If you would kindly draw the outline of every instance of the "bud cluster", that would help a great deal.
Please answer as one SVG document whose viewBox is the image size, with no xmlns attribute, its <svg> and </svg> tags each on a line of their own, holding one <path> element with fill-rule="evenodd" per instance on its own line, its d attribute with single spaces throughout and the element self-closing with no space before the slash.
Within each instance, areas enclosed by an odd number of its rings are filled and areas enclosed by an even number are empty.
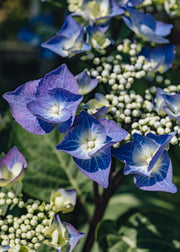
<svg viewBox="0 0 180 252">
<path fill-rule="evenodd" d="M 154 67 L 154 61 L 150 62 L 146 61 L 144 56 L 138 54 L 142 49 L 139 44 L 133 43 L 126 39 L 123 43 L 118 45 L 116 54 L 101 58 L 95 57 L 93 61 L 94 67 L 88 71 L 91 77 L 99 79 L 99 81 L 109 93 L 106 92 L 105 99 L 106 97 L 109 108 L 106 118 L 117 122 L 120 126 L 129 131 L 129 135 L 124 139 L 127 141 L 131 140 L 134 133 L 138 133 L 144 135 L 150 132 L 160 135 L 163 134 L 167 134 L 173 131 L 180 131 L 180 128 L 174 120 L 167 115 L 163 116 L 158 114 L 153 105 L 152 100 L 155 96 L 157 88 L 153 86 L 145 90 L 143 95 L 138 94 L 135 90 L 137 89 L 136 85 L 138 85 L 138 79 L 145 78 L 163 87 L 165 92 L 178 92 L 180 89 L 180 85 L 172 85 L 170 80 L 157 73 L 151 72 Z M 171 144 L 177 144 L 179 140 L 175 135 L 171 140 Z M 89 109 L 88 112 L 93 115 L 94 109 Z M 135 81 L 137 82 L 132 86 Z"/>
</svg>

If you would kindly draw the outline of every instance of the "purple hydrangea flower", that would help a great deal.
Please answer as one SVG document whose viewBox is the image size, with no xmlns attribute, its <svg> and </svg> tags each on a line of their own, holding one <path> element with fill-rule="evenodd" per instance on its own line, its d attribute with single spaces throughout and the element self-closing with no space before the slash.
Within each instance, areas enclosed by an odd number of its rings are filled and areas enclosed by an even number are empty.
<svg viewBox="0 0 180 252">
<path fill-rule="evenodd" d="M 85 111 L 82 111 L 75 121 L 73 126 L 70 130 L 66 135 L 61 143 L 57 146 L 57 150 L 66 152 L 73 156 L 74 161 L 79 169 L 88 177 L 101 185 L 102 187 L 107 188 L 108 184 L 108 180 L 111 164 L 111 146 L 116 143 L 124 139 L 128 134 L 128 133 L 114 122 L 103 118 L 98 120 L 96 119 Z"/>
<path fill-rule="evenodd" d="M 49 246 L 54 247 L 57 251 L 58 252 L 71 252 L 74 248 L 79 240 L 85 236 L 85 234 L 77 231 L 73 226 L 68 223 L 64 222 L 62 222 L 57 214 L 55 214 L 53 222 L 50 227 L 46 230 L 45 235 L 47 238 L 48 239 L 43 242 Z"/>
<path fill-rule="evenodd" d="M 93 90 L 97 85 L 98 83 L 98 79 L 91 79 L 87 72 L 88 71 L 84 71 L 79 74 L 75 76 L 78 86 L 78 90 L 79 94 L 83 95 L 87 94 Z"/>
<path fill-rule="evenodd" d="M 17 148 L 18 147 L 13 147 L 4 157 L 0 159 L 0 186 L 8 186 L 12 184 L 17 181 L 21 181 L 26 171 L 27 165 L 26 161 L 24 157 L 19 151 Z"/>
<path fill-rule="evenodd" d="M 42 79 L 28 82 L 22 85 L 12 92 L 5 93 L 3 97 L 9 102 L 12 112 L 13 116 L 18 123 L 25 129 L 30 132 L 34 134 L 45 134 L 51 132 L 57 123 L 59 131 L 63 133 L 67 131 L 71 126 L 74 120 L 78 106 L 84 97 L 78 94 L 78 86 L 74 76 L 70 72 L 65 64 L 45 75 L 46 76 Z"/>
<path fill-rule="evenodd" d="M 163 115 L 167 114 L 170 117 L 176 120 L 179 125 L 180 121 L 180 91 L 177 93 L 169 93 L 165 92 L 160 88 L 158 88 L 156 93 L 156 97 L 157 98 L 153 99 L 153 103 L 154 107 L 159 114 L 163 114 Z"/>
<path fill-rule="evenodd" d="M 84 27 L 83 27 L 79 24 L 69 15 L 70 16 L 67 16 L 59 32 L 54 37 L 43 43 L 42 42 L 42 47 L 46 48 L 50 50 L 63 57 L 71 57 L 79 53 L 81 53 L 87 51 L 91 49 L 90 45 L 84 41 Z"/>
<path fill-rule="evenodd" d="M 171 67 L 175 57 L 175 49 L 174 51 L 175 46 L 174 45 L 170 45 L 168 46 L 153 48 L 154 49 L 150 48 L 144 47 L 140 53 L 139 55 L 141 55 L 145 56 L 146 60 L 153 63 L 154 65 L 153 72 L 158 71 L 161 73 L 163 73 L 165 72 Z"/>
<path fill-rule="evenodd" d="M 125 6 L 134 7 L 142 3 L 144 0 L 118 0 L 118 2 L 119 2 L 121 6 L 124 6 L 127 7 Z"/>
<path fill-rule="evenodd" d="M 165 43 L 169 43 L 169 40 L 164 38 L 166 36 L 170 34 L 171 30 L 173 27 L 173 25 L 164 23 L 160 21 L 156 21 L 151 14 L 147 13 L 146 14 L 137 10 L 137 9 L 129 7 L 125 8 L 129 13 L 129 17 L 128 17 L 124 15 L 123 19 L 127 26 L 136 33 L 136 35 L 144 39 L 144 40 L 151 41 L 157 43 L 163 44 Z"/>
<path fill-rule="evenodd" d="M 127 143 L 119 148 L 113 149 L 113 155 L 117 158 L 125 163 L 124 172 L 125 175 L 131 174 L 135 174 L 134 179 L 135 184 L 141 189 L 145 190 L 154 191 L 164 191 L 174 193 L 177 191 L 176 187 L 172 181 L 172 165 L 168 153 L 165 149 L 171 139 L 176 133 L 176 132 L 171 134 L 161 135 L 155 135 L 149 132 L 146 136 L 142 136 L 136 133 L 133 136 L 133 140 Z"/>
</svg>

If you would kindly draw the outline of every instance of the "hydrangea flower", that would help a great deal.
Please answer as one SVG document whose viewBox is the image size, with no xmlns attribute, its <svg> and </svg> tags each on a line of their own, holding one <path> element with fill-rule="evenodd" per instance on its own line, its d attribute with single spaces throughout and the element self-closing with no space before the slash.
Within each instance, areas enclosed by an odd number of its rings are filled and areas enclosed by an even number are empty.
<svg viewBox="0 0 180 252">
<path fill-rule="evenodd" d="M 22 85 L 12 92 L 7 92 L 2 96 L 9 102 L 12 112 L 13 116 L 18 123 L 25 129 L 30 132 L 34 134 L 45 134 L 51 132 L 57 123 L 60 132 L 66 132 L 71 126 L 74 120 L 78 106 L 84 97 L 78 94 L 78 86 L 74 76 L 70 72 L 65 64 L 63 64 L 58 68 L 45 75 L 46 76 L 42 79 L 28 82 Z"/>
<path fill-rule="evenodd" d="M 101 117 L 105 115 L 108 111 L 110 109 L 110 105 L 108 100 L 106 99 L 104 95 L 100 93 L 96 93 L 95 95 L 95 99 L 92 99 L 87 102 L 84 106 L 84 108 L 88 109 L 92 111 L 94 111 L 93 116 L 97 117 Z"/>
<path fill-rule="evenodd" d="M 84 71 L 79 74 L 75 76 L 78 86 L 78 93 L 82 95 L 88 94 L 90 92 L 96 87 L 98 83 L 98 79 L 91 79 L 87 72 L 88 71 Z"/>
<path fill-rule="evenodd" d="M 123 15 L 123 19 L 127 26 L 136 33 L 136 35 L 144 39 L 144 40 L 151 41 L 157 43 L 163 44 L 165 43 L 169 43 L 169 40 L 164 38 L 166 36 L 170 34 L 171 30 L 173 27 L 173 25 L 164 23 L 160 21 L 156 21 L 151 14 L 141 12 L 134 8 L 128 7 L 126 9 L 129 13 L 129 17 L 125 15 Z"/>
<path fill-rule="evenodd" d="M 0 185 L 1 187 L 6 186 L 8 186 L 17 181 L 21 181 L 26 171 L 27 165 L 26 161 L 24 157 L 15 146 L 4 156 L 4 157 L 0 159 Z"/>
<path fill-rule="evenodd" d="M 46 230 L 45 235 L 47 238 L 48 239 L 43 242 L 49 246 L 54 247 L 57 251 L 58 252 L 71 252 L 74 248 L 79 240 L 85 236 L 85 234 L 77 231 L 73 226 L 68 223 L 64 222 L 62 222 L 57 214 L 55 214 L 53 222 L 50 227 Z"/>
<path fill-rule="evenodd" d="M 153 72 L 157 71 L 161 73 L 163 73 L 165 72 L 171 67 L 175 57 L 175 49 L 174 51 L 175 46 L 174 45 L 170 45 L 168 46 L 153 48 L 154 49 L 150 48 L 144 47 L 140 53 L 139 55 L 141 55 L 145 56 L 146 60 L 154 64 Z"/>
<path fill-rule="evenodd" d="M 164 191 L 174 193 L 177 191 L 176 187 L 172 181 L 172 165 L 168 153 L 165 149 L 171 139 L 176 133 L 175 131 L 174 133 L 162 135 L 155 135 L 149 132 L 146 136 L 142 136 L 136 133 L 133 136 L 133 140 L 120 147 L 113 150 L 113 155 L 117 158 L 125 163 L 124 172 L 125 175 L 131 174 L 135 174 L 134 179 L 136 186 L 143 190 L 156 191 Z"/>
<path fill-rule="evenodd" d="M 99 29 L 95 27 L 89 26 L 88 26 L 86 30 L 87 32 L 88 41 L 91 46 L 97 51 L 101 53 L 105 53 L 105 51 L 104 49 L 108 47 L 110 45 L 114 43 L 113 39 L 112 39 L 107 36 Z"/>
<path fill-rule="evenodd" d="M 63 213 L 67 213 L 73 211 L 74 207 L 76 203 L 76 194 L 77 194 L 75 189 L 70 190 L 62 189 L 62 188 L 57 190 L 53 192 L 52 193 L 50 199 L 50 203 L 53 209 L 53 211 L 57 213 L 57 212 L 61 211 Z"/>
<path fill-rule="evenodd" d="M 124 139 L 128 134 L 128 133 L 114 122 L 113 121 L 102 118 L 98 120 L 96 119 L 85 111 L 82 111 L 75 121 L 73 126 L 66 135 L 61 143 L 57 145 L 57 150 L 66 152 L 73 156 L 74 161 L 79 169 L 88 177 L 101 185 L 102 187 L 107 188 L 108 184 L 108 180 L 111 164 L 111 146 L 116 143 Z"/>
<path fill-rule="evenodd" d="M 81 9 L 79 13 L 74 13 L 77 15 L 81 15 L 85 20 L 89 20 L 89 21 L 91 25 L 96 24 L 98 24 L 106 22 L 111 18 L 122 14 L 124 13 L 124 9 L 116 2 L 118 1 L 110 0 L 84 0 L 81 6 Z"/>
<path fill-rule="evenodd" d="M 84 41 L 84 27 L 83 27 L 79 24 L 69 15 L 70 16 L 67 16 L 59 32 L 54 37 L 43 43 L 42 42 L 42 47 L 46 48 L 50 50 L 63 57 L 71 57 L 79 53 L 81 53 L 87 51 L 91 49 L 90 45 Z"/>
<path fill-rule="evenodd" d="M 156 93 L 156 97 L 153 101 L 153 103 L 154 107 L 159 114 L 166 114 L 170 117 L 178 121 L 176 122 L 179 123 L 180 123 L 180 90 L 177 94 L 173 93 L 169 93 L 165 92 L 160 88 L 158 88 Z"/>
</svg>

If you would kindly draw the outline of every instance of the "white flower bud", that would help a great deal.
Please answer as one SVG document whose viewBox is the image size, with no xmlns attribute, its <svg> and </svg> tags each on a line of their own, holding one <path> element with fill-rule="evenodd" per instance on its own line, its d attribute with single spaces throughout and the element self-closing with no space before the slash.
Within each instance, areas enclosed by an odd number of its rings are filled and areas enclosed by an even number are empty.
<svg viewBox="0 0 180 252">
<path fill-rule="evenodd" d="M 13 196 L 15 196 L 13 192 L 9 191 L 8 193 L 8 197 L 12 199 L 15 197 Z"/>
</svg>

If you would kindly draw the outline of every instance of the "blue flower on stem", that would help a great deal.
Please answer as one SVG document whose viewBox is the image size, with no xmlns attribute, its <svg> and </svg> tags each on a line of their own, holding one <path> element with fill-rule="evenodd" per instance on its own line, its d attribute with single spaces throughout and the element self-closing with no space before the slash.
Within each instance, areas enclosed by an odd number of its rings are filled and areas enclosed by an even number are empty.
<svg viewBox="0 0 180 252">
<path fill-rule="evenodd" d="M 13 147 L 4 157 L 0 159 L 0 187 L 5 186 L 9 186 L 13 184 L 14 182 L 19 181 L 17 182 L 21 181 L 24 176 L 26 171 L 27 165 L 26 161 L 24 157 L 19 151 L 17 148 L 18 147 Z"/>
<path fill-rule="evenodd" d="M 78 95 L 78 86 L 74 76 L 71 74 L 66 65 L 63 65 L 58 68 L 45 75 L 46 76 L 42 79 L 28 82 L 22 85 L 12 92 L 7 92 L 2 96 L 9 102 L 12 112 L 13 116 L 18 123 L 25 129 L 30 132 L 34 134 L 45 134 L 51 132 L 54 128 L 57 123 L 58 127 L 58 130 L 63 133 L 69 129 L 73 123 L 76 113 L 78 107 L 83 98 L 82 95 Z"/>
<path fill-rule="evenodd" d="M 123 19 L 126 24 L 130 29 L 134 31 L 136 35 L 142 38 L 147 41 L 151 41 L 157 43 L 163 44 L 165 43 L 169 43 L 169 40 L 164 38 L 164 36 L 166 36 L 170 34 L 171 30 L 173 27 L 173 25 L 164 23 L 160 21 L 156 21 L 151 14 L 147 13 L 146 14 L 137 10 L 137 9 L 129 7 L 126 8 L 129 14 L 129 17 L 125 15 L 124 14 Z"/>
<path fill-rule="evenodd" d="M 73 126 L 66 135 L 61 143 L 57 145 L 57 150 L 65 152 L 73 156 L 74 161 L 79 169 L 88 177 L 96 182 L 106 189 L 108 186 L 108 180 L 111 164 L 111 146 L 120 141 L 124 139 L 128 134 L 128 133 L 114 122 L 103 118 L 98 120 L 96 119 L 85 111 L 82 111 L 75 121 Z"/>
<path fill-rule="evenodd" d="M 50 246 L 55 248 L 57 252 L 71 252 L 74 248 L 79 240 L 85 236 L 85 234 L 77 231 L 73 226 L 68 223 L 64 222 L 62 222 L 57 214 L 55 214 L 53 221 L 53 222 L 47 230 L 46 229 L 45 235 L 47 238 L 48 239 L 44 241 L 44 243 Z"/>
<path fill-rule="evenodd" d="M 175 45 L 170 45 L 168 46 L 161 47 L 153 48 L 154 49 L 146 47 L 142 48 L 142 51 L 138 54 L 145 56 L 146 60 L 154 64 L 153 70 L 152 70 L 153 72 L 157 71 L 161 73 L 163 73 L 165 72 L 171 67 L 175 57 L 175 49 L 174 51 Z"/>
<path fill-rule="evenodd" d="M 59 32 L 54 37 L 43 43 L 42 42 L 42 47 L 46 48 L 50 50 L 63 57 L 71 57 L 79 53 L 81 53 L 87 51 L 91 49 L 90 45 L 84 41 L 84 27 L 83 27 L 79 24 L 69 15 L 70 16 L 67 16 Z"/>
<path fill-rule="evenodd" d="M 142 136 L 136 133 L 133 136 L 133 140 L 127 143 L 119 148 L 113 150 L 113 155 L 117 158 L 125 163 L 124 171 L 124 175 L 135 174 L 134 179 L 136 186 L 143 190 L 156 191 L 164 191 L 174 193 L 177 191 L 176 186 L 172 182 L 172 165 L 168 153 L 165 149 L 171 139 L 176 133 L 176 132 L 171 134 L 161 135 L 155 135 L 149 132 L 146 136 Z"/>
</svg>

